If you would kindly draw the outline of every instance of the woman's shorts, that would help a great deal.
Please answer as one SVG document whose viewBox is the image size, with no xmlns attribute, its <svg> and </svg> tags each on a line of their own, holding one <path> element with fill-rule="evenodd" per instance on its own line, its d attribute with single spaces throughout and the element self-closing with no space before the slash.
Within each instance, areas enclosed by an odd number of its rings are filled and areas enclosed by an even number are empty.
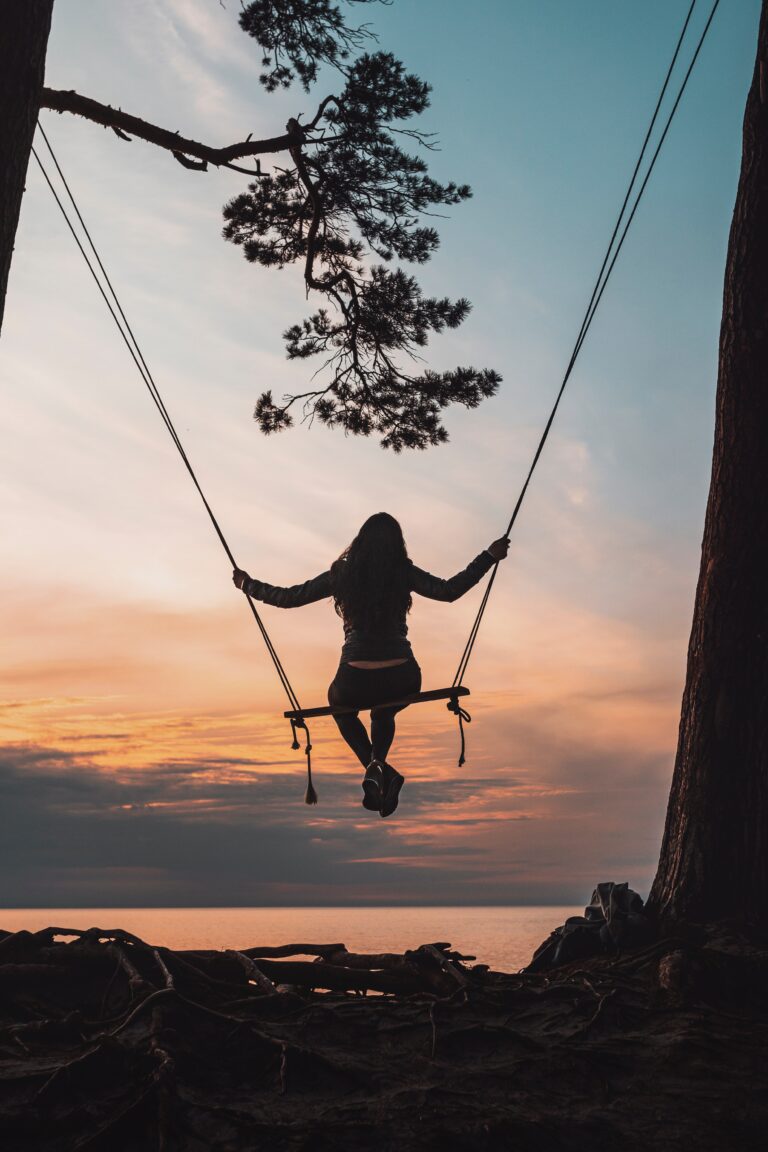
<svg viewBox="0 0 768 1152">
<path fill-rule="evenodd" d="M 347 706 L 361 708 L 399 700 L 418 693 L 421 687 L 421 669 L 412 655 L 404 663 L 377 669 L 360 669 L 345 663 L 340 664 L 335 677 L 328 690 L 328 701 L 333 706 Z"/>
</svg>

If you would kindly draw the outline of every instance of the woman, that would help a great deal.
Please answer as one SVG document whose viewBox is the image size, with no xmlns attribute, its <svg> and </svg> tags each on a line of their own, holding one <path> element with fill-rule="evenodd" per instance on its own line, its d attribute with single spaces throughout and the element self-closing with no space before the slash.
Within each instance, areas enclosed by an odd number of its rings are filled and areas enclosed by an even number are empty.
<svg viewBox="0 0 768 1152">
<path fill-rule="evenodd" d="M 363 806 L 387 818 L 396 809 L 404 777 L 386 761 L 395 733 L 395 715 L 403 707 L 379 708 L 380 704 L 403 699 L 420 692 L 421 672 L 408 642 L 406 618 L 412 603 L 412 592 L 437 600 L 452 602 L 472 588 L 493 565 L 507 556 L 510 541 L 504 536 L 480 553 L 464 570 L 446 581 L 417 568 L 409 559 L 399 522 L 385 512 L 369 517 L 354 540 L 329 570 L 299 586 L 276 587 L 251 578 L 246 571 L 234 569 L 233 583 L 251 597 L 277 607 L 296 608 L 332 596 L 337 614 L 342 618 L 345 636 L 339 668 L 327 694 L 330 705 L 358 709 L 378 706 L 371 714 L 370 737 L 356 710 L 333 717 L 343 737 L 366 770 L 363 781 Z"/>
</svg>

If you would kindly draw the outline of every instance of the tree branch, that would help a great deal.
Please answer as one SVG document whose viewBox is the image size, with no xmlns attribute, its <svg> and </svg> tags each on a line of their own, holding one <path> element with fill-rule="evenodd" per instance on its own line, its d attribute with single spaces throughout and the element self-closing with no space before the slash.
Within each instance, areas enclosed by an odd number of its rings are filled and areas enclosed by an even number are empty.
<svg viewBox="0 0 768 1152">
<path fill-rule="evenodd" d="M 238 159 L 289 150 L 296 140 L 288 134 L 260 141 L 248 140 L 220 148 L 216 148 L 184 137 L 115 108 L 79 94 L 71 89 L 67 91 L 43 88 L 41 106 L 60 113 L 68 112 L 77 115 L 114 131 L 138 138 L 169 151 L 186 167 L 204 170 L 204 165 L 229 166 Z M 202 163 L 185 162 L 188 157 Z"/>
</svg>

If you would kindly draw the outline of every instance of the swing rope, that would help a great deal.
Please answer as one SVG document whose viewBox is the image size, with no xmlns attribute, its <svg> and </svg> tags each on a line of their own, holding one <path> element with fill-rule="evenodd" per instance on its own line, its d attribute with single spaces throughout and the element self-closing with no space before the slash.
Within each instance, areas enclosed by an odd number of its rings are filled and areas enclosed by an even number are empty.
<svg viewBox="0 0 768 1152">
<path fill-rule="evenodd" d="M 563 395 L 659 156 L 720 2 L 715 0 L 629 214 L 625 216 L 697 2 L 692 0 L 690 5 L 604 257 L 570 358 L 554 403 L 504 534 L 509 535 L 515 523 L 552 427 Z M 44 129 L 38 120 L 38 128 L 103 278 L 102 282 L 36 149 L 32 148 L 33 155 L 147 389 L 196 488 L 219 540 L 233 568 L 239 567 L 188 457 L 129 322 Z M 317 804 L 317 795 L 312 783 L 310 732 L 296 693 L 252 598 L 246 595 L 248 603 L 289 703 L 293 749 L 299 749 L 297 730 L 304 730 L 308 780 L 305 803 Z M 459 766 L 465 763 L 465 723 L 471 722 L 471 716 L 458 700 L 467 692 L 462 685 L 498 571 L 498 560 L 492 570 L 451 685 L 447 707 L 458 718 L 461 746 Z M 314 709 L 313 714 L 325 713 L 327 709 Z"/>
<path fill-rule="evenodd" d="M 509 536 L 517 518 L 556 416 L 563 395 L 639 206 L 721 0 L 714 2 L 651 159 L 628 216 L 624 219 L 635 185 L 696 5 L 696 0 L 692 0 L 681 31 L 604 257 L 572 352 L 557 395 L 506 529 L 505 536 Z M 453 688 L 461 685 L 467 669 L 498 571 L 498 560 L 493 568 L 485 589 L 452 683 Z M 447 705 L 450 711 L 455 711 L 453 699 Z M 462 730 L 462 756 L 464 742 Z"/>
<path fill-rule="evenodd" d="M 52 181 L 36 149 L 32 147 L 32 153 L 128 351 L 194 484 L 220 542 L 233 568 L 238 567 L 231 549 L 189 459 L 123 308 L 42 124 L 38 123 L 40 132 L 103 278 L 102 282 Z M 246 595 L 249 606 L 291 707 L 300 713 L 301 707 L 296 693 L 252 598 Z M 304 729 L 308 779 L 305 800 L 306 804 L 317 804 L 317 795 L 312 782 L 310 732 L 305 720 L 301 717 L 291 722 L 293 748 L 298 750 L 297 728 Z"/>
</svg>

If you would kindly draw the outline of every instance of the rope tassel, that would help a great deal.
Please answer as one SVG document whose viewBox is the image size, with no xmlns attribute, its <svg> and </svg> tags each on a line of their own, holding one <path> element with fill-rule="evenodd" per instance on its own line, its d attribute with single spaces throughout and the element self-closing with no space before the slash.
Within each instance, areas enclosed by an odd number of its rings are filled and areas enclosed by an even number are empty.
<svg viewBox="0 0 768 1152">
<path fill-rule="evenodd" d="M 458 697 L 452 697 L 445 706 L 458 717 L 460 740 L 460 753 L 457 766 L 462 767 L 465 763 L 465 753 L 466 747 L 465 738 L 464 723 L 471 723 L 471 716 L 466 709 L 461 706 Z"/>
<path fill-rule="evenodd" d="M 311 744 L 308 743 L 305 750 L 307 758 L 307 787 L 304 800 L 306 805 L 317 805 L 318 801 L 318 797 L 312 781 L 311 760 Z"/>
<path fill-rule="evenodd" d="M 300 746 L 297 734 L 297 729 L 302 729 L 306 735 L 304 752 L 307 758 L 307 786 L 305 794 L 305 805 L 316 805 L 318 801 L 318 796 L 312 781 L 311 752 L 312 747 L 308 725 L 305 720 L 290 718 L 293 741 L 291 746 L 293 750 L 298 750 Z"/>
</svg>

